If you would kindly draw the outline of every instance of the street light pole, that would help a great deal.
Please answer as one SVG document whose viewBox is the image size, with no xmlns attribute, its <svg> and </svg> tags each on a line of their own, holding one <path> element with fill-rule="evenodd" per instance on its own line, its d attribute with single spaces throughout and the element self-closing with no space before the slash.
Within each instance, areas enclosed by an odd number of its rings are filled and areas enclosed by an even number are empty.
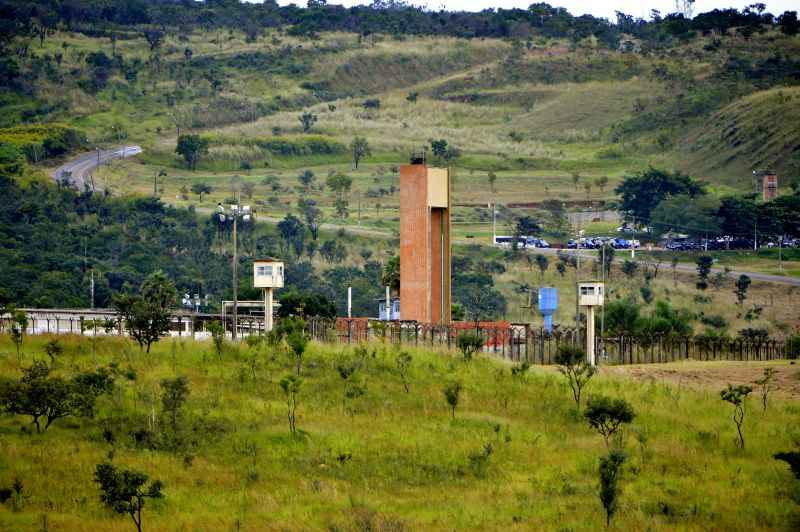
<svg viewBox="0 0 800 532">
<path fill-rule="evenodd" d="M 232 339 L 236 340 L 237 336 L 238 316 L 238 246 L 237 231 L 238 207 L 238 198 L 235 198 L 237 202 L 234 207 L 233 220 L 233 262 L 232 266 L 233 284 L 233 322 Z"/>
</svg>

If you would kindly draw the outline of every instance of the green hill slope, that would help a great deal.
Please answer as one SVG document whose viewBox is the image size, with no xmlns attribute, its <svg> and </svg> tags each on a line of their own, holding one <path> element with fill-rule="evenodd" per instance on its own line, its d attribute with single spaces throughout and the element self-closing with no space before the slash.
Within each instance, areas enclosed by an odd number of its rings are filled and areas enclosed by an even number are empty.
<svg viewBox="0 0 800 532">
<path fill-rule="evenodd" d="M 782 176 L 793 177 L 800 175 L 800 87 L 777 87 L 743 97 L 715 113 L 686 139 L 686 150 L 692 165 L 697 171 L 712 172 L 722 169 L 729 171 L 731 176 L 728 184 L 735 184 L 746 187 L 748 182 L 747 178 L 750 170 L 772 168 Z M 733 175 L 742 176 L 737 180 Z"/>
</svg>

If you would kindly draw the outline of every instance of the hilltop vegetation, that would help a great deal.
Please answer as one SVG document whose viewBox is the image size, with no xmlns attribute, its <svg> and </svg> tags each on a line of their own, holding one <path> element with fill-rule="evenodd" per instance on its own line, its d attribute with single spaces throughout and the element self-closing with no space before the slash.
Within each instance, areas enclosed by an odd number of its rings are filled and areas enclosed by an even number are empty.
<svg viewBox="0 0 800 532">
<path fill-rule="evenodd" d="M 225 346 L 218 357 L 211 344 L 177 339 L 162 342 L 147 356 L 123 339 L 60 337 L 61 350 L 46 377 L 62 383 L 87 382 L 87 375 L 101 376 L 92 412 L 74 413 L 37 434 L 27 415 L 0 416 L 3 441 L 0 474 L 0 528 L 32 530 L 46 526 L 63 530 L 134 530 L 129 516 L 115 514 L 101 502 L 100 483 L 93 481 L 98 463 L 145 473 L 151 481 L 160 481 L 162 498 L 147 499 L 141 514 L 144 530 L 213 528 L 217 529 L 398 530 L 603 528 L 606 518 L 598 492 L 598 460 L 607 454 L 606 443 L 576 407 L 564 377 L 547 369 L 513 367 L 480 357 L 467 362 L 451 353 L 397 350 L 389 345 L 338 347 L 310 344 L 303 356 L 298 381 L 291 349 L 252 342 Z M 797 526 L 797 483 L 786 464 L 773 460 L 773 454 L 796 449 L 796 407 L 783 396 L 771 395 L 765 412 L 758 397 L 746 398 L 742 450 L 731 416 L 733 406 L 721 400 L 718 390 L 633 381 L 602 371 L 585 386 L 582 405 L 598 424 L 620 398 L 635 417 L 608 441 L 611 448 L 625 451 L 611 528 L 665 530 L 675 529 L 790 530 Z M 0 341 L 1 397 L 35 360 L 44 358 L 45 338 L 27 339 L 21 360 L 5 337 Z M 296 390 L 295 434 L 290 433 L 286 398 Z M 794 371 L 786 364 L 770 366 L 782 374 Z"/>
<path fill-rule="evenodd" d="M 786 120 L 757 131 L 770 142 L 731 144 L 725 132 L 708 126 L 719 122 L 718 112 L 755 92 L 799 82 L 797 23 L 790 13 L 774 16 L 756 4 L 744 10 L 716 10 L 690 18 L 678 13 L 645 21 L 620 13 L 614 23 L 588 16 L 575 17 L 562 9 L 538 3 L 528 9 L 475 13 L 428 12 L 395 1 L 348 9 L 320 2 L 305 9 L 271 3 L 97 4 L 87 0 L 60 7 L 38 2 L 1 4 L 6 21 L 0 45 L 4 51 L 3 126 L 63 120 L 85 132 L 91 144 L 132 140 L 147 146 L 146 161 L 169 166 L 177 165 L 170 145 L 180 130 L 199 129 L 209 132 L 231 124 L 254 123 L 246 133 L 263 137 L 299 132 L 296 114 L 307 109 L 321 118 L 317 130 L 345 144 L 356 134 L 365 135 L 378 150 L 374 157 L 403 153 L 431 138 L 445 138 L 462 151 L 461 165 L 478 170 L 538 170 L 612 175 L 648 163 L 669 164 L 687 171 L 696 169 L 682 161 L 687 150 L 706 164 L 697 169 L 727 184 L 744 186 L 747 168 L 761 164 L 791 175 L 797 170 L 796 136 Z M 243 158 L 256 167 L 282 163 L 234 144 L 214 149 L 206 169 L 235 171 Z M 304 163 L 344 162 L 348 159 L 312 154 Z M 381 101 L 381 107 L 363 109 L 360 97 Z M 762 99 L 747 100 L 759 109 Z"/>
</svg>

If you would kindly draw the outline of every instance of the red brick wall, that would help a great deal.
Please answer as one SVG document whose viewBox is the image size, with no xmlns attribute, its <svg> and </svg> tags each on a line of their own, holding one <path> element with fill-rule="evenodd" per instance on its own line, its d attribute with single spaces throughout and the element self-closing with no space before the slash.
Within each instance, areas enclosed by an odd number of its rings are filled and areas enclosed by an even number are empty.
<svg viewBox="0 0 800 532">
<path fill-rule="evenodd" d="M 427 204 L 427 173 L 425 165 L 401 165 L 400 170 L 400 274 L 401 278 L 400 295 L 401 302 L 400 309 L 402 320 L 415 320 L 426 323 L 431 321 L 430 264 L 430 243 L 431 231 L 429 211 Z"/>
</svg>

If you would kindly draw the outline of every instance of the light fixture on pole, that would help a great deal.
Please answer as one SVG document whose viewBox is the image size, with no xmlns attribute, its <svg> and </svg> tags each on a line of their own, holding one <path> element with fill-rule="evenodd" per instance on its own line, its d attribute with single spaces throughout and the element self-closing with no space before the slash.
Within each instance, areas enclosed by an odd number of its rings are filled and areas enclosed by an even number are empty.
<svg viewBox="0 0 800 532">
<path fill-rule="evenodd" d="M 217 212 L 215 216 L 218 220 L 220 224 L 225 224 L 229 218 L 232 222 L 232 244 L 233 252 L 232 266 L 233 312 L 232 339 L 237 339 L 238 317 L 238 220 L 241 218 L 242 223 L 248 224 L 252 222 L 252 213 L 249 205 L 242 206 L 238 204 L 238 197 L 236 194 L 233 199 L 237 202 L 229 206 L 230 210 L 226 213 L 224 206 L 220 203 L 217 208 Z"/>
</svg>

